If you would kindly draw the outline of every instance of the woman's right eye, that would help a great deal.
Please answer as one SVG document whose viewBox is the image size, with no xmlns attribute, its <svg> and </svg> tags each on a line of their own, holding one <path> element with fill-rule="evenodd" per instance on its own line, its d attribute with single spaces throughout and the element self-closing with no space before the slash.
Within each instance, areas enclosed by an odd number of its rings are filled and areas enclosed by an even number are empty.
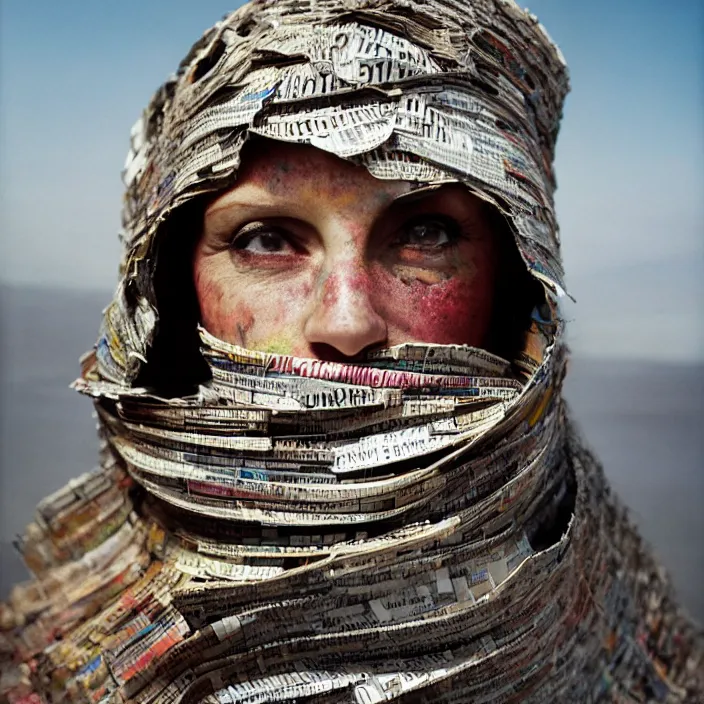
<svg viewBox="0 0 704 704">
<path fill-rule="evenodd" d="M 283 255 L 293 253 L 296 251 L 284 234 L 274 229 L 268 228 L 263 228 L 251 229 L 243 228 L 234 238 L 231 243 L 231 248 L 235 250 L 248 252 L 254 254 L 268 254 Z"/>
</svg>

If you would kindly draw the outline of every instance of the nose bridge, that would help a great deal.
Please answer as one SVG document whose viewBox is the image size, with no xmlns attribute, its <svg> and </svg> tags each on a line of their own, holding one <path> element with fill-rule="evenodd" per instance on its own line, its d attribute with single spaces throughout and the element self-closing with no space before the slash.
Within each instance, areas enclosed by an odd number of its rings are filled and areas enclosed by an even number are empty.
<svg viewBox="0 0 704 704">
<path fill-rule="evenodd" d="M 345 310 L 351 303 L 353 308 L 357 308 L 362 303 L 370 304 L 369 278 L 363 258 L 356 253 L 349 253 L 348 255 L 329 262 L 327 269 L 328 273 L 322 281 L 319 293 L 319 304 L 326 308 Z"/>
<path fill-rule="evenodd" d="M 351 330 L 363 328 L 367 319 L 374 314 L 370 277 L 363 258 L 356 252 L 348 252 L 348 255 L 329 263 L 328 273 L 321 282 L 317 298 L 316 313 L 326 321 L 326 325 L 332 329 L 346 327 Z"/>
<path fill-rule="evenodd" d="M 360 223 L 361 218 L 351 219 L 334 214 L 326 225 L 328 238 L 323 273 L 319 280 L 317 295 L 317 305 L 332 312 L 352 314 L 362 306 L 371 305 L 370 296 L 371 291 L 366 259 L 367 234 L 372 224 Z"/>
</svg>

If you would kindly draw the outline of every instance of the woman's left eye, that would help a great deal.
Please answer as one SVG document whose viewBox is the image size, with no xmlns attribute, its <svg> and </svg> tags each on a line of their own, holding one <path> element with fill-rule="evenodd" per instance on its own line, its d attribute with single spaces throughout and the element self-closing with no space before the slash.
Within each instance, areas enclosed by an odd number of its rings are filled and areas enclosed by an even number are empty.
<svg viewBox="0 0 704 704">
<path fill-rule="evenodd" d="M 441 248 L 452 244 L 459 238 L 459 224 L 449 217 L 433 216 L 414 220 L 406 224 L 402 230 L 397 242 L 401 245 L 422 248 Z"/>
</svg>

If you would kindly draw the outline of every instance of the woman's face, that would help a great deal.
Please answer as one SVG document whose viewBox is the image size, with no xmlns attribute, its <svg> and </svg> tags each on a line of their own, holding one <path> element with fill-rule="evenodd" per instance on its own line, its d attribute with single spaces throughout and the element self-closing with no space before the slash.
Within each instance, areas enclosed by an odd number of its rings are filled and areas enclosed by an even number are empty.
<svg viewBox="0 0 704 704">
<path fill-rule="evenodd" d="M 362 168 L 313 147 L 262 142 L 246 154 L 235 186 L 208 204 L 194 260 L 194 280 L 204 328 L 219 338 L 247 348 L 331 360 L 355 358 L 372 349 L 410 342 L 483 346 L 488 336 L 499 248 L 482 202 L 458 184 L 413 194 L 410 182 L 377 180 Z"/>
</svg>

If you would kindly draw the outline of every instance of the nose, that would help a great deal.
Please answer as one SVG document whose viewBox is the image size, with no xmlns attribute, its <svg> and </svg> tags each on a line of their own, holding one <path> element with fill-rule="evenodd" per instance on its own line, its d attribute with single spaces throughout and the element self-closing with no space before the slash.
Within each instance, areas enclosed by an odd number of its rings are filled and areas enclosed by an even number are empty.
<svg viewBox="0 0 704 704">
<path fill-rule="evenodd" d="M 360 266 L 341 265 L 336 272 L 329 274 L 319 288 L 314 309 L 306 321 L 303 332 L 309 345 L 328 345 L 347 357 L 354 357 L 367 348 L 383 345 L 387 339 L 387 326 L 385 321 L 376 311 L 373 305 L 370 276 Z"/>
</svg>

